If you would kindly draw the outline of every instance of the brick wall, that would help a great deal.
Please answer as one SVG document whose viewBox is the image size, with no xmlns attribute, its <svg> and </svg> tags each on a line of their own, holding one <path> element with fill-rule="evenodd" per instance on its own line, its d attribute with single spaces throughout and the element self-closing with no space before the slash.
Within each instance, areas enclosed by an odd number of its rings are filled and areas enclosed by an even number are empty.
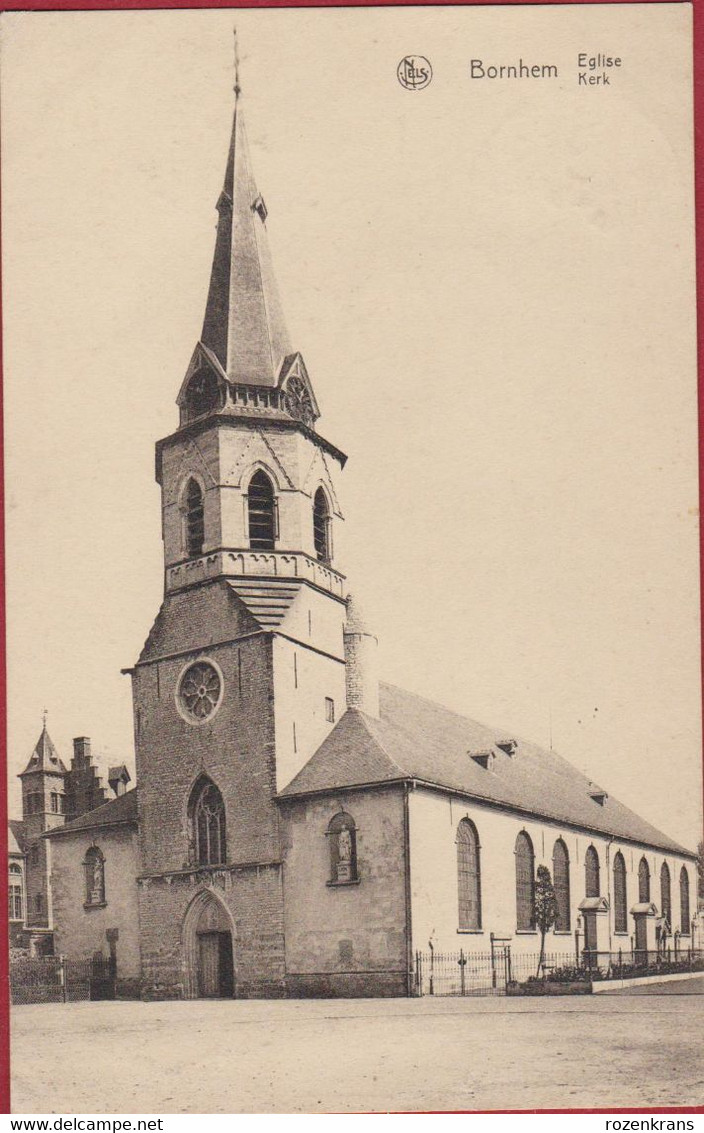
<svg viewBox="0 0 704 1133">
<path fill-rule="evenodd" d="M 197 978 L 194 941 L 187 936 L 196 932 L 196 925 L 187 928 L 189 907 L 205 892 L 213 893 L 226 910 L 231 926 L 235 975 L 235 997 L 281 997 L 284 993 L 284 933 L 280 867 L 273 865 L 266 867 L 227 868 L 186 873 L 175 877 L 143 879 L 139 887 L 143 996 L 148 999 L 187 998 L 197 996 Z"/>
</svg>

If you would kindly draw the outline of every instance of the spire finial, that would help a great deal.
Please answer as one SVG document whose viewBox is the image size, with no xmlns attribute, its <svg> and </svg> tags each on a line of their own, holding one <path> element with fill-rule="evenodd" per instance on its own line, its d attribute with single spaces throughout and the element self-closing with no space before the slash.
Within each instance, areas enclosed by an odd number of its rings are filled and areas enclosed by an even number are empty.
<svg viewBox="0 0 704 1133">
<path fill-rule="evenodd" d="M 43 727 L 46 728 L 48 714 L 48 710 L 45 708 L 42 713 Z"/>
<path fill-rule="evenodd" d="M 234 61 L 235 81 L 234 90 L 236 97 L 239 97 L 241 90 L 239 79 L 239 66 L 238 43 L 236 26 L 233 27 L 234 49 Z"/>
</svg>

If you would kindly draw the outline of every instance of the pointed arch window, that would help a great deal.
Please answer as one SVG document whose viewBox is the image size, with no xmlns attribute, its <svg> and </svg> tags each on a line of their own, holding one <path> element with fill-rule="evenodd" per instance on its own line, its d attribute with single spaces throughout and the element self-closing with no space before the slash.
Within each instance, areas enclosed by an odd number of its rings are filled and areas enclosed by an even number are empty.
<svg viewBox="0 0 704 1133">
<path fill-rule="evenodd" d="M 22 869 L 17 863 L 11 863 L 9 867 L 9 919 L 12 920 L 22 921 L 24 916 L 23 909 L 23 898 Z"/>
<path fill-rule="evenodd" d="M 689 879 L 688 872 L 685 866 L 682 866 L 680 874 L 680 931 L 682 935 L 689 935 L 690 931 L 690 900 Z"/>
<path fill-rule="evenodd" d="M 329 843 L 330 865 L 330 879 L 329 884 L 346 884 L 358 881 L 357 862 L 357 831 L 355 822 L 351 815 L 345 812 L 339 812 L 331 820 L 328 826 L 327 833 Z"/>
<path fill-rule="evenodd" d="M 263 470 L 259 469 L 253 476 L 249 484 L 247 499 L 249 538 L 249 542 L 251 550 L 274 550 L 277 531 L 275 494 L 271 480 Z"/>
<path fill-rule="evenodd" d="M 565 932 L 570 931 L 570 894 L 569 855 L 565 842 L 560 838 L 555 842 L 553 850 L 553 882 L 556 904 L 555 930 Z"/>
<path fill-rule="evenodd" d="M 184 498 L 184 517 L 186 552 L 189 557 L 193 558 L 201 555 L 204 547 L 204 497 L 203 490 L 197 480 L 192 476 L 187 483 Z"/>
<path fill-rule="evenodd" d="M 458 928 L 462 931 L 480 930 L 482 926 L 481 905 L 480 846 L 476 827 L 467 817 L 459 822 L 456 839 L 457 852 L 458 890 Z"/>
<path fill-rule="evenodd" d="M 666 921 L 668 926 L 672 926 L 671 891 L 671 878 L 669 869 L 667 862 L 663 862 L 660 875 L 661 901 L 661 906 L 660 911 L 662 916 Z"/>
<path fill-rule="evenodd" d="M 329 563 L 332 557 L 331 522 L 330 510 L 326 494 L 321 486 L 315 492 L 313 508 L 314 543 L 317 559 L 322 562 Z"/>
<path fill-rule="evenodd" d="M 647 860 L 644 856 L 640 861 L 638 871 L 639 899 L 639 903 L 646 903 L 650 902 L 650 872 Z"/>
<path fill-rule="evenodd" d="M 517 837 L 515 847 L 516 890 L 516 916 L 517 930 L 522 931 L 534 930 L 535 926 L 534 891 L 535 886 L 534 873 L 534 867 L 535 863 L 533 845 L 529 836 L 525 831 L 521 831 Z"/>
<path fill-rule="evenodd" d="M 591 898 L 600 896 L 600 867 L 598 854 L 596 850 L 593 846 L 589 846 L 585 855 L 585 897 Z"/>
<path fill-rule="evenodd" d="M 192 793 L 191 808 L 192 836 L 196 863 L 200 865 L 217 865 L 226 863 L 226 829 L 224 800 L 218 788 L 208 777 L 203 777 L 196 784 Z"/>
<path fill-rule="evenodd" d="M 628 929 L 627 912 L 626 865 L 622 854 L 619 850 L 615 855 L 613 867 L 614 909 L 614 925 L 616 933 L 626 933 Z"/>
<path fill-rule="evenodd" d="M 87 852 L 84 862 L 86 893 L 85 906 L 99 906 L 105 904 L 105 860 L 103 854 L 97 846 L 93 846 Z"/>
</svg>

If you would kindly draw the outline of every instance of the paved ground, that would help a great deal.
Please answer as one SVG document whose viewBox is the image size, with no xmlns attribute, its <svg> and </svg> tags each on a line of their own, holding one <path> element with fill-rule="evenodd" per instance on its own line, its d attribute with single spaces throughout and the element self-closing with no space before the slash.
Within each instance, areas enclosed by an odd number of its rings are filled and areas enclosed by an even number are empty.
<svg viewBox="0 0 704 1133">
<path fill-rule="evenodd" d="M 704 1067 L 701 1056 L 702 996 L 682 994 L 683 985 L 667 985 L 667 994 L 566 997 L 540 1001 L 527 998 L 322 1001 L 200 1001 L 145 1004 L 131 1002 L 29 1006 L 12 1009 L 13 1112 L 148 1113 L 342 1112 L 615 1107 L 698 1105 L 704 1101 Z"/>
<path fill-rule="evenodd" d="M 666 981 L 647 984 L 601 993 L 611 995 L 704 995 L 704 975 L 697 975 L 684 980 Z"/>
</svg>

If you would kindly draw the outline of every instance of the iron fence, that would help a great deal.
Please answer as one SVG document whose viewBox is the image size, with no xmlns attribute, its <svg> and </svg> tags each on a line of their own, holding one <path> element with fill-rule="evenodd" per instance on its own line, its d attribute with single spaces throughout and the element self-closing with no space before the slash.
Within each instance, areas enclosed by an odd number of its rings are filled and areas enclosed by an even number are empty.
<svg viewBox="0 0 704 1133">
<path fill-rule="evenodd" d="M 110 958 L 98 957 L 76 960 L 56 956 L 13 958 L 10 963 L 10 981 L 11 1001 L 13 1005 L 24 1005 L 40 1003 L 56 1003 L 115 998 L 116 978 L 116 965 Z"/>
<path fill-rule="evenodd" d="M 523 984 L 546 982 L 553 985 L 581 984 L 585 985 L 602 980 L 625 980 L 646 975 L 654 976 L 681 973 L 704 971 L 704 949 L 663 949 L 659 951 L 621 950 L 610 952 L 588 950 L 543 954 L 512 951 L 509 944 L 496 945 L 488 952 L 474 952 L 461 949 L 457 952 L 419 951 L 415 953 L 412 987 L 415 996 L 463 996 L 504 995 Z"/>
</svg>

